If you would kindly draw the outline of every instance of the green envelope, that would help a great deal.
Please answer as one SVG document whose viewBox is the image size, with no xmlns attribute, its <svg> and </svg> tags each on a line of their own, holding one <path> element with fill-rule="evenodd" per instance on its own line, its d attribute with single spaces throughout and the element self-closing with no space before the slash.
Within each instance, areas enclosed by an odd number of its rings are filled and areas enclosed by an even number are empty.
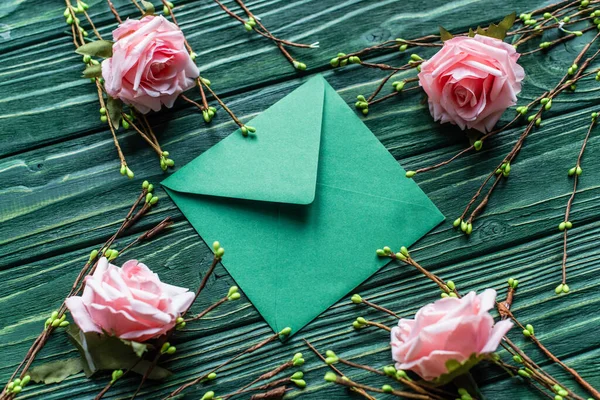
<svg viewBox="0 0 600 400">
<path fill-rule="evenodd" d="M 295 333 L 390 261 L 376 256 L 375 250 L 385 245 L 397 248 L 411 245 L 443 220 L 443 215 L 413 181 L 405 177 L 405 171 L 322 76 L 315 76 L 250 122 L 257 129 L 256 136 L 245 137 L 237 130 L 162 182 L 167 192 L 206 243 L 218 240 L 226 250 L 222 263 L 273 330 L 278 331 L 289 325 Z"/>
</svg>

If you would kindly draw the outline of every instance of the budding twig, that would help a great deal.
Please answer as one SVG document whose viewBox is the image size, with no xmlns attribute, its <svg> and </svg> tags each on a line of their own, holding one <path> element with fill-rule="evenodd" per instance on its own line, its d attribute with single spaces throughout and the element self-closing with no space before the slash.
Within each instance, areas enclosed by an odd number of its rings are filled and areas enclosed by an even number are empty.
<svg viewBox="0 0 600 400">
<path fill-rule="evenodd" d="M 171 398 L 182 392 L 186 389 L 199 383 L 207 378 L 210 374 L 215 372 L 232 362 L 246 354 L 248 354 L 253 352 L 278 339 L 282 335 L 286 335 L 290 333 L 289 327 L 280 332 L 273 335 L 269 337 L 255 345 L 248 348 L 242 352 L 228 360 L 219 365 L 209 372 L 196 378 L 191 380 L 177 388 L 170 394 L 163 399 L 164 400 Z"/>
<path fill-rule="evenodd" d="M 201 82 L 201 86 L 204 86 L 209 93 L 215 98 L 220 105 L 227 113 L 230 117 L 239 127 L 243 127 L 244 125 L 236 116 L 217 95 L 212 89 L 209 85 L 207 85 L 203 82 Z"/>
<path fill-rule="evenodd" d="M 373 387 L 355 382 L 347 378 L 341 378 L 333 374 L 331 377 L 333 383 L 344 386 L 349 387 L 354 387 L 377 393 L 384 393 L 393 395 L 399 397 L 411 399 L 426 400 L 433 399 L 429 395 L 417 394 L 409 392 L 397 390 L 384 390 L 380 388 Z"/>
<path fill-rule="evenodd" d="M 566 282 L 567 274 L 567 255 L 568 233 L 572 225 L 569 218 L 572 206 L 576 194 L 580 174 L 582 173 L 581 162 L 585 149 L 590 137 L 592 130 L 596 123 L 597 113 L 593 113 L 592 119 L 578 155 L 576 165 L 569 170 L 569 175 L 573 176 L 573 190 L 568 200 L 565 212 L 564 221 L 559 224 L 559 230 L 563 230 L 563 245 L 562 268 L 562 282 L 555 290 L 558 295 L 560 292 L 567 293 L 569 289 Z"/>
<path fill-rule="evenodd" d="M 115 18 L 118 22 L 120 25 L 122 22 L 122 21 L 119 14 L 115 8 L 111 0 L 107 0 L 107 5 L 108 3 L 109 7 Z"/>
<path fill-rule="evenodd" d="M 510 319 L 523 330 L 529 332 L 527 337 L 533 341 L 544 354 L 554 362 L 560 366 L 567 372 L 572 375 L 574 379 L 596 399 L 600 399 L 600 392 L 596 389 L 588 382 L 575 370 L 568 366 L 557 357 L 547 348 L 540 341 L 535 335 L 532 328 L 531 330 L 529 326 L 524 326 L 514 315 L 510 310 L 506 310 Z"/>
<path fill-rule="evenodd" d="M 364 389 L 356 387 L 350 387 L 350 390 L 359 394 L 368 400 L 376 400 L 374 397 L 367 393 Z M 303 339 L 306 345 L 324 362 L 326 362 L 326 360 L 307 339 Z M 336 373 L 343 378 L 346 376 L 338 369 L 333 365 L 329 363 L 329 367 Z"/>
<path fill-rule="evenodd" d="M 288 46 L 302 48 L 313 48 L 317 46 L 312 45 L 297 43 L 281 39 L 274 36 L 264 25 L 259 18 L 254 15 L 242 0 L 236 0 L 237 5 L 244 11 L 249 20 L 247 21 L 232 11 L 219 0 L 213 0 L 226 14 L 241 23 L 245 28 L 273 41 L 280 51 L 295 69 L 302 70 L 306 69 L 306 65 L 295 60 L 293 56 L 288 52 L 284 46 Z"/>
<path fill-rule="evenodd" d="M 130 125 L 155 151 L 158 155 L 159 157 L 162 156 L 162 151 L 160 147 L 149 137 L 134 123 L 132 118 L 128 115 L 122 112 L 122 116 Z"/>
<path fill-rule="evenodd" d="M 293 361 L 289 361 L 281 365 L 268 372 L 261 375 L 249 383 L 232 393 L 224 396 L 221 396 L 224 400 L 239 394 L 246 393 L 249 388 L 255 384 L 261 381 L 269 379 L 275 376 L 281 372 L 293 366 Z M 251 389 L 254 390 L 264 390 L 274 386 L 278 386 L 282 383 L 287 383 L 291 381 L 287 378 L 266 384 L 270 386 L 261 386 Z"/>
<path fill-rule="evenodd" d="M 219 306 L 229 300 L 229 296 L 225 296 L 205 309 L 205 310 L 194 316 L 190 318 L 188 318 L 184 320 L 186 323 L 197 320 L 202 318 L 207 314 L 218 307 Z"/>
<path fill-rule="evenodd" d="M 285 394 L 288 391 L 292 390 L 291 388 L 287 388 L 284 386 L 280 386 L 280 387 L 273 389 L 263 393 L 253 394 L 255 395 L 251 396 L 250 400 L 278 400 L 282 398 Z"/>
<path fill-rule="evenodd" d="M 399 315 L 392 311 L 384 307 L 374 303 L 370 301 L 365 298 L 360 297 L 360 296 L 356 294 L 352 296 L 352 302 L 358 304 L 362 303 L 372 308 L 385 313 L 398 319 L 402 318 Z"/>
</svg>

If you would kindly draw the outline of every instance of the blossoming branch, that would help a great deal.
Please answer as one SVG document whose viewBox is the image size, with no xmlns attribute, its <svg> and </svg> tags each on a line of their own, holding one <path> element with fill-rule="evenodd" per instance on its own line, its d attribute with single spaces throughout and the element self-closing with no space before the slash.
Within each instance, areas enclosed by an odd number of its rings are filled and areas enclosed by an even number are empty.
<svg viewBox="0 0 600 400">
<path fill-rule="evenodd" d="M 244 13 L 246 18 L 243 18 L 226 6 L 219 0 L 213 0 L 227 15 L 241 23 L 247 31 L 254 32 L 263 37 L 271 40 L 294 68 L 299 71 L 303 71 L 307 69 L 306 64 L 295 59 L 286 47 L 305 48 L 319 48 L 319 42 L 307 44 L 298 43 L 278 38 L 269 31 L 262 22 L 261 19 L 254 14 L 250 10 L 242 0 L 235 0 Z"/>
</svg>

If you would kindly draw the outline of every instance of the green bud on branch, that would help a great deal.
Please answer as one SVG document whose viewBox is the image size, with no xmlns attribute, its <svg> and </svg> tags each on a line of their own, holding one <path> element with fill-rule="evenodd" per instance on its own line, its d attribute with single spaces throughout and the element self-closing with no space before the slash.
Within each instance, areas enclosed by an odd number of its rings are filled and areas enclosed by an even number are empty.
<svg viewBox="0 0 600 400">
<path fill-rule="evenodd" d="M 324 377 L 325 381 L 329 382 L 333 382 L 337 381 L 337 376 L 335 373 L 331 372 L 327 372 Z"/>
</svg>

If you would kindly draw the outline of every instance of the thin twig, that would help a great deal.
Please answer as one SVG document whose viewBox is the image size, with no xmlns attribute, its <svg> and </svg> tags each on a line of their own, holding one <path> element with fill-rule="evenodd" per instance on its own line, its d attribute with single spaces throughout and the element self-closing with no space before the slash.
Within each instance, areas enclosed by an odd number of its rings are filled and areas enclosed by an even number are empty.
<svg viewBox="0 0 600 400">
<path fill-rule="evenodd" d="M 227 399 L 236 395 L 240 394 L 245 393 L 247 389 L 259 382 L 269 379 L 273 377 L 287 369 L 293 366 L 293 361 L 289 361 L 285 363 L 276 367 L 270 371 L 261 375 L 249 383 L 232 393 L 224 396 L 219 396 L 225 399 Z M 274 383 L 270 383 L 270 385 L 278 386 L 281 383 L 289 382 L 289 378 L 286 378 L 285 381 L 277 381 Z M 264 390 L 263 386 L 252 389 L 255 390 Z"/>
<path fill-rule="evenodd" d="M 207 378 L 210 374 L 217 371 L 232 362 L 246 354 L 252 353 L 253 352 L 278 339 L 280 337 L 278 332 L 255 345 L 250 347 L 237 355 L 219 365 L 209 372 L 196 378 L 189 381 L 176 389 L 163 399 L 164 400 L 171 398 L 177 395 L 182 392 L 186 389 L 199 383 L 203 380 Z"/>
<path fill-rule="evenodd" d="M 381 97 L 377 99 L 370 102 L 369 106 L 379 103 L 388 99 L 403 94 L 401 93 L 405 93 L 418 90 L 422 90 L 422 86 L 413 86 L 415 87 L 406 88 L 399 92 L 397 91 Z"/>
<path fill-rule="evenodd" d="M 544 346 L 540 341 L 534 334 L 530 334 L 529 339 L 531 339 L 533 343 L 537 345 L 540 350 L 549 358 L 554 362 L 560 366 L 567 372 L 572 375 L 575 380 L 584 388 L 596 399 L 600 400 L 600 392 L 596 389 L 589 383 L 574 369 L 569 367 Z M 521 329 L 525 330 L 527 328 L 522 324 L 520 323 L 511 311 L 508 311 L 509 316 Z"/>
<path fill-rule="evenodd" d="M 392 311 L 382 306 L 376 304 L 364 298 L 362 298 L 362 303 L 363 303 L 368 306 L 377 310 L 388 314 L 398 319 L 402 318 L 399 315 Z"/>
<path fill-rule="evenodd" d="M 193 317 L 184 320 L 186 323 L 197 320 L 202 318 L 207 314 L 218 307 L 219 306 L 224 303 L 229 299 L 227 295 L 219 300 L 208 307 L 203 311 Z"/>
<path fill-rule="evenodd" d="M 151 138 L 156 145 L 162 153 L 162 150 L 157 138 L 151 125 L 148 120 L 146 115 L 144 114 L 139 113 L 141 117 L 140 119 L 141 119 L 146 128 L 146 130 L 149 134 Z"/>
<path fill-rule="evenodd" d="M 120 16 L 114 6 L 111 0 L 107 0 L 107 3 L 111 11 L 115 17 L 119 24 L 122 24 L 122 20 L 121 20 Z"/>
<path fill-rule="evenodd" d="M 100 34 L 97 29 L 86 10 L 84 10 L 83 13 L 91 27 L 94 33 L 99 40 L 102 40 L 102 36 Z"/>
<path fill-rule="evenodd" d="M 217 101 L 221 106 L 228 114 L 235 123 L 240 127 L 245 126 L 225 104 L 220 98 L 208 85 L 204 84 L 204 82 L 200 82 L 206 89 Z"/>
<path fill-rule="evenodd" d="M 128 115 L 122 112 L 122 116 L 130 125 L 154 150 L 158 155 L 160 158 L 162 155 L 162 149 L 149 137 L 134 123 L 132 118 Z"/>
<path fill-rule="evenodd" d="M 570 214 L 572 206 L 577 190 L 579 178 L 578 168 L 581 168 L 581 162 L 585 149 L 590 137 L 592 130 L 597 120 L 593 118 L 590 124 L 580 150 L 577 160 L 575 168 L 573 187 L 573 191 L 568 200 L 565 212 L 564 223 L 569 222 Z M 563 246 L 562 269 L 562 284 L 566 285 L 567 251 L 567 237 L 569 229 L 565 227 L 563 234 Z"/>
<path fill-rule="evenodd" d="M 350 387 L 350 390 L 355 392 L 361 395 L 365 398 L 369 400 L 376 400 L 374 397 L 367 393 L 364 389 L 356 387 Z M 303 339 L 305 343 L 309 348 L 314 353 L 324 362 L 327 360 L 323 357 L 309 341 L 305 339 Z M 338 368 L 331 364 L 327 365 L 341 377 L 344 378 L 345 376 Z"/>
<path fill-rule="evenodd" d="M 444 398 L 432 393 L 429 393 L 426 388 L 420 386 L 416 383 L 410 380 L 396 376 L 394 379 L 416 391 L 421 394 L 428 395 L 434 399 L 439 400 L 444 400 Z M 380 370 L 373 368 L 369 366 L 357 363 L 338 357 L 338 361 L 341 363 L 354 368 L 360 369 L 379 375 L 383 376 L 387 376 L 387 374 Z M 449 395 L 453 396 L 453 394 L 447 393 Z"/>
<path fill-rule="evenodd" d="M 132 1 L 135 6 L 140 12 L 141 14 L 145 14 L 145 11 L 142 9 L 137 0 L 132 0 Z"/>
<path fill-rule="evenodd" d="M 208 270 L 205 274 L 195 294 L 194 301 L 193 299 L 192 304 L 196 301 L 198 297 L 206 285 L 209 278 L 213 272 L 216 266 L 221 260 L 221 258 L 215 254 L 211 263 L 211 265 Z M 182 318 L 187 313 L 187 309 L 186 312 L 182 313 Z"/>
<path fill-rule="evenodd" d="M 376 327 L 388 331 L 386 332 L 391 332 L 391 328 L 383 324 L 372 321 L 366 320 L 364 322 L 365 325 L 368 325 Z"/>
<path fill-rule="evenodd" d="M 385 391 L 380 388 L 373 387 L 355 382 L 347 378 L 343 379 L 339 377 L 336 377 L 335 383 L 342 386 L 351 387 L 355 387 L 363 389 L 367 391 L 379 393 L 385 393 L 400 397 L 411 399 L 424 400 L 429 400 L 433 398 L 429 395 L 417 394 L 413 393 L 399 390 Z"/>
</svg>

